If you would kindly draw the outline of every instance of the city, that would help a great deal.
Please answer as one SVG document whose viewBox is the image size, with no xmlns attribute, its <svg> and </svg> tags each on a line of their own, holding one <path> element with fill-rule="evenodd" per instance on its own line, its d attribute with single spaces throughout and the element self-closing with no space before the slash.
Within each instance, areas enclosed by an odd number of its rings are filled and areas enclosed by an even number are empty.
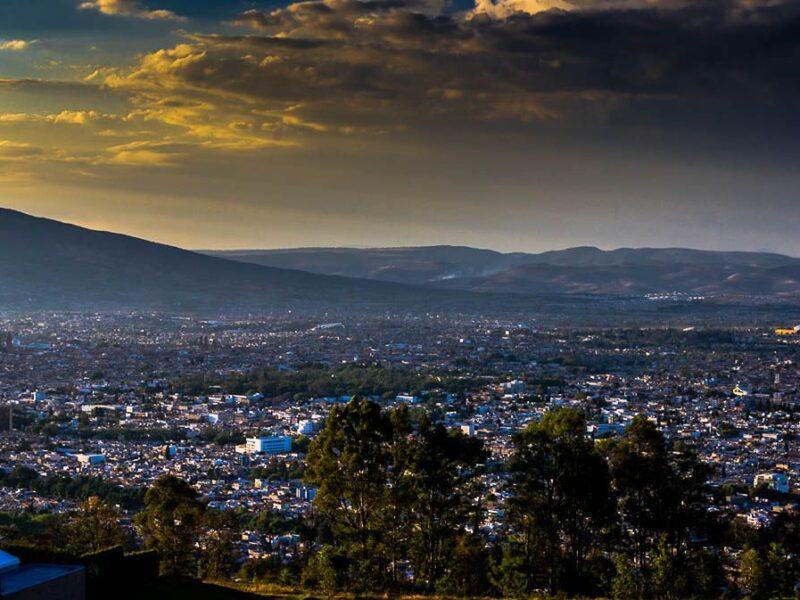
<svg viewBox="0 0 800 600">
<path fill-rule="evenodd" d="M 539 328 L 532 322 L 430 315 L 369 317 L 329 323 L 291 317 L 210 320 L 155 314 L 47 314 L 6 317 L 0 328 L 6 332 L 0 360 L 3 483 L 0 508 L 6 514 L 74 516 L 98 491 L 117 511 L 131 546 L 143 543 L 132 518 L 142 509 L 143 492 L 167 473 L 188 482 L 210 511 L 235 513 L 243 527 L 232 542 L 230 573 L 239 582 L 259 564 L 296 568 L 317 543 L 307 530 L 314 521 L 315 487 L 304 480 L 305 456 L 333 407 L 346 405 L 356 395 L 391 410 L 403 404 L 484 443 L 489 467 L 479 480 L 480 533 L 490 546 L 499 544 L 506 530 L 508 474 L 502 467 L 514 453 L 513 436 L 559 407 L 574 408 L 586 416 L 585 435 L 597 443 L 623 435 L 638 414 L 653 422 L 672 447 L 689 448 L 708 469 L 706 509 L 717 520 L 740 523 L 754 530 L 769 528 L 779 515 L 796 510 L 800 471 L 798 403 L 800 328 L 621 328 L 591 329 Z M 742 548 L 722 547 L 722 561 L 738 582 Z M 12 517 L 4 534 L 7 540 L 27 535 Z"/>
<path fill-rule="evenodd" d="M 800 0 L 0 0 L 0 600 L 800 600 L 800 70 Z"/>
</svg>

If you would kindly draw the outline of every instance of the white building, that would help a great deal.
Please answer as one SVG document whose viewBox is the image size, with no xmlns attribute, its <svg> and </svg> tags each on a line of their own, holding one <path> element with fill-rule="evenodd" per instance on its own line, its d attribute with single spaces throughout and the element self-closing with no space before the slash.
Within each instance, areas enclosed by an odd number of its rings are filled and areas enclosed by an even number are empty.
<svg viewBox="0 0 800 600">
<path fill-rule="evenodd" d="M 297 427 L 298 433 L 304 435 L 308 435 L 313 433 L 316 428 L 316 424 L 311 420 L 304 420 L 299 422 Z"/>
<path fill-rule="evenodd" d="M 104 463 L 106 459 L 103 454 L 77 454 L 76 457 L 79 463 L 86 465 L 95 465 Z"/>
<path fill-rule="evenodd" d="M 287 453 L 291 452 L 291 438 L 287 436 L 273 436 L 271 437 L 252 437 L 246 439 L 245 451 L 250 454 L 259 453 L 276 454 Z"/>
<path fill-rule="evenodd" d="M 524 393 L 525 389 L 525 383 L 520 380 L 512 380 L 501 384 L 506 394 L 519 394 Z"/>
</svg>

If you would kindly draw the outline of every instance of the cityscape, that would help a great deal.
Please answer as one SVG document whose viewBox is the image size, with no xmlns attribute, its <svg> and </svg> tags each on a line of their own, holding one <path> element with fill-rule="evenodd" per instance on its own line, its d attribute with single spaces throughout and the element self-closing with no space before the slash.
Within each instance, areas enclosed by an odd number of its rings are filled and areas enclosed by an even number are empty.
<svg viewBox="0 0 800 600">
<path fill-rule="evenodd" d="M 0 510 L 6 516 L 5 540 L 47 535 L 47 528 L 87 511 L 86 502 L 101 497 L 117 515 L 120 536 L 132 547 L 142 543 L 135 517 L 143 508 L 144 491 L 168 474 L 189 483 L 208 511 L 237 515 L 230 529 L 228 575 L 234 581 L 269 581 L 300 585 L 302 566 L 324 545 L 314 532 L 316 486 L 309 482 L 305 458 L 332 413 L 360 398 L 388 411 L 405 406 L 466 437 L 478 439 L 487 453 L 485 466 L 472 488 L 481 511 L 473 532 L 491 549 L 501 548 L 513 525 L 509 521 L 512 476 L 506 468 L 515 451 L 514 436 L 549 413 L 570 408 L 585 417 L 584 436 L 598 446 L 621 438 L 639 414 L 655 425 L 671 447 L 691 452 L 708 471 L 703 487 L 703 516 L 721 527 L 740 527 L 757 535 L 794 513 L 800 477 L 798 371 L 800 327 L 569 328 L 540 326 L 534 321 L 434 315 L 363 316 L 331 323 L 296 317 L 209 319 L 134 312 L 117 315 L 60 313 L 5 317 L 0 367 L 3 483 Z M 728 541 L 715 549 L 725 575 L 719 584 L 733 590 L 744 584 L 743 552 L 734 533 L 696 529 L 694 543 L 704 546 Z"/>
<path fill-rule="evenodd" d="M 0 600 L 800 600 L 800 69 L 799 0 L 0 0 Z"/>
</svg>

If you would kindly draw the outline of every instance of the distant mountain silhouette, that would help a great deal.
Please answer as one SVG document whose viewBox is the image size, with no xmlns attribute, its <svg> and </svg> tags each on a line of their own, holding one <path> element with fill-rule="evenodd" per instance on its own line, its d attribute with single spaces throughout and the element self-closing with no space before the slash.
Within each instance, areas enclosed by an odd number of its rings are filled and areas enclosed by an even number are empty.
<svg viewBox="0 0 800 600">
<path fill-rule="evenodd" d="M 200 254 L 123 235 L 87 229 L 6 209 L 0 210 L 0 309 L 36 308 L 71 309 L 104 309 L 147 308 L 176 311 L 218 311 L 325 310 L 343 306 L 357 309 L 412 308 L 438 302 L 446 304 L 463 296 L 449 291 L 434 291 L 396 284 L 343 278 L 248 264 Z"/>
<path fill-rule="evenodd" d="M 800 259 L 772 253 L 707 251 L 678 248 L 623 248 L 607 251 L 592 247 L 580 247 L 537 254 L 515 253 L 505 254 L 489 250 L 449 246 L 367 249 L 333 248 L 309 248 L 282 250 L 250 250 L 218 252 L 214 255 L 261 265 L 298 269 L 310 272 L 468 291 L 528 294 L 566 294 L 635 295 L 679 292 L 689 294 L 794 296 L 800 294 Z"/>
<path fill-rule="evenodd" d="M 688 294 L 787 297 L 800 300 L 800 260 L 770 253 L 711 252 L 681 249 L 623 249 L 607 252 L 588 247 L 535 254 L 498 252 L 451 246 L 374 249 L 310 249 L 197 253 L 128 236 L 83 228 L 0 208 L 0 310 L 30 309 L 109 310 L 143 309 L 179 312 L 232 313 L 294 311 L 299 314 L 320 313 L 464 311 L 486 313 L 545 311 L 565 318 L 567 314 L 598 314 L 584 305 L 593 298 L 634 298 L 653 293 L 683 292 Z"/>
</svg>

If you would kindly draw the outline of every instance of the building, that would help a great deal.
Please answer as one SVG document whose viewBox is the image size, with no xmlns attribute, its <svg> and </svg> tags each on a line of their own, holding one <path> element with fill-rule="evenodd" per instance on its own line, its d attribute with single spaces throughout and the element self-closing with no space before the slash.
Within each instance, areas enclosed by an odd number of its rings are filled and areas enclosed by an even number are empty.
<svg viewBox="0 0 800 600">
<path fill-rule="evenodd" d="M 757 474 L 754 480 L 754 487 L 765 485 L 774 490 L 783 493 L 789 493 L 790 490 L 788 477 L 784 473 L 775 472 L 771 473 L 761 473 Z"/>
<path fill-rule="evenodd" d="M 245 452 L 249 454 L 260 453 L 273 454 L 290 453 L 292 440 L 287 436 L 272 436 L 270 437 L 252 437 L 246 439 Z"/>
<path fill-rule="evenodd" d="M 101 464 L 105 462 L 105 456 L 102 454 L 77 454 L 76 457 L 79 463 L 85 465 L 89 465 L 89 466 Z"/>
<path fill-rule="evenodd" d="M 22 566 L 18 558 L 0 550 L 0 598 L 10 600 L 86 600 L 85 568 L 81 566 L 30 563 Z"/>
<path fill-rule="evenodd" d="M 506 394 L 520 394 L 524 393 L 525 389 L 525 383 L 520 380 L 512 380 L 501 384 Z"/>
<path fill-rule="evenodd" d="M 780 336 L 793 335 L 800 335 L 800 324 L 792 328 L 779 328 L 775 329 L 775 334 Z"/>
</svg>

